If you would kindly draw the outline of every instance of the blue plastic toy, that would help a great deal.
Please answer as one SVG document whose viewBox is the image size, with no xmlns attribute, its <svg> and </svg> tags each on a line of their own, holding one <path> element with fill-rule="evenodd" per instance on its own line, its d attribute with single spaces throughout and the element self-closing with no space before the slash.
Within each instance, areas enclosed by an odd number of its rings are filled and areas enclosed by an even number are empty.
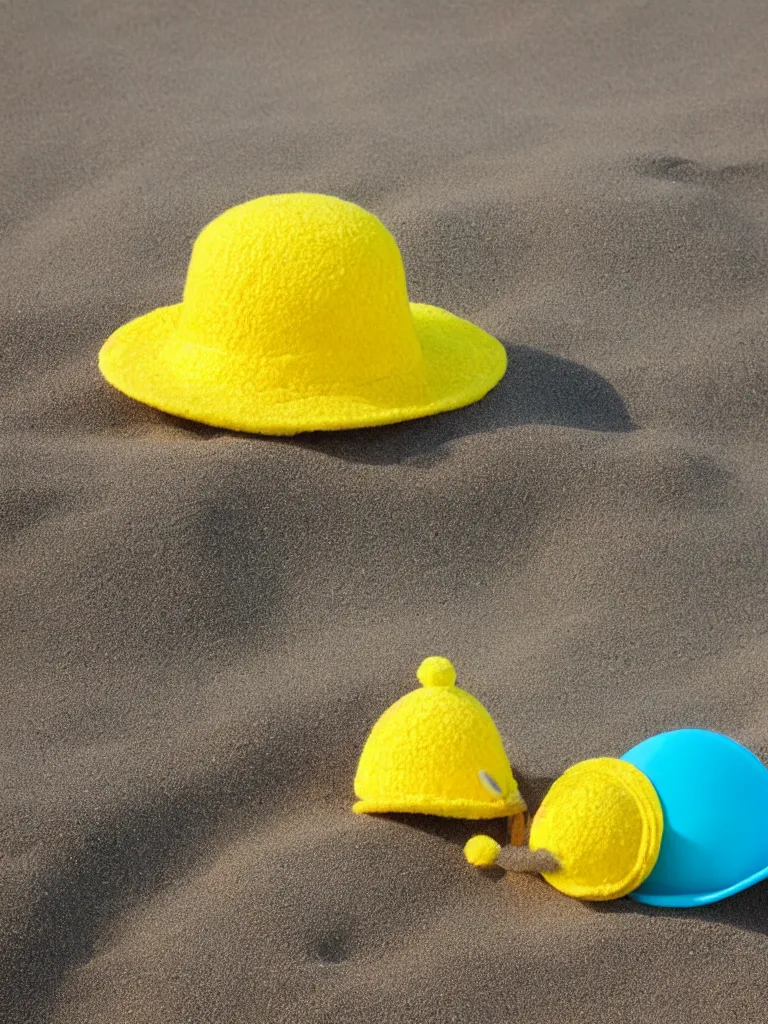
<svg viewBox="0 0 768 1024">
<path fill-rule="evenodd" d="M 733 740 L 718 733 L 694 728 L 659 734 L 635 746 L 621 758 L 641 770 L 654 785 L 664 811 L 664 827 L 658 861 L 645 882 L 629 895 L 641 903 L 670 907 L 694 907 L 719 901 L 768 878 L 768 770 L 754 754 Z"/>
</svg>

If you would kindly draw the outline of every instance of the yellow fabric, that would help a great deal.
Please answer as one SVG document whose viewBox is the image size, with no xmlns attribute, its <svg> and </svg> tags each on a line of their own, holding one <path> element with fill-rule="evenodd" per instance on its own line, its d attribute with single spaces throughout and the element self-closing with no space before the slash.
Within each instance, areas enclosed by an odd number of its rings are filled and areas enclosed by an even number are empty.
<svg viewBox="0 0 768 1024">
<path fill-rule="evenodd" d="M 309 430 L 331 430 L 393 423 L 464 406 L 483 397 L 502 377 L 508 363 L 503 345 L 479 328 L 437 307 L 409 303 L 402 260 L 394 238 L 377 218 L 354 204 L 329 196 L 302 193 L 264 196 L 228 210 L 205 227 L 194 244 L 181 304 L 159 308 L 120 327 L 102 346 L 99 369 L 110 383 L 131 397 L 169 413 L 221 427 L 257 433 L 289 435 Z"/>
<path fill-rule="evenodd" d="M 355 813 L 410 812 L 471 819 L 503 817 L 525 809 L 499 734 L 489 713 L 474 697 L 454 685 L 455 673 L 448 660 L 433 658 L 422 663 L 418 675 L 426 684 L 401 698 L 387 710 L 375 724 L 363 748 L 355 780 Z M 500 792 L 496 796 L 479 777 L 481 772 L 489 776 Z"/>
<path fill-rule="evenodd" d="M 663 813 L 656 791 L 645 775 L 629 763 L 611 758 L 599 758 L 582 762 L 567 770 L 550 788 L 532 822 L 529 844 L 531 850 L 544 849 L 555 855 L 563 870 L 544 874 L 547 881 L 564 894 L 587 900 L 608 900 L 624 896 L 642 884 L 652 870 L 658 857 L 663 828 Z"/>
<path fill-rule="evenodd" d="M 501 845 L 491 837 L 483 834 L 479 834 L 469 838 L 464 847 L 464 854 L 467 861 L 472 865 L 478 867 L 488 867 L 494 865 L 501 850 Z"/>
<path fill-rule="evenodd" d="M 442 686 L 449 687 L 454 685 L 456 681 L 456 674 L 454 666 L 448 659 L 437 656 L 432 656 L 423 660 L 417 671 L 417 679 L 424 687 L 435 686 Z"/>
</svg>

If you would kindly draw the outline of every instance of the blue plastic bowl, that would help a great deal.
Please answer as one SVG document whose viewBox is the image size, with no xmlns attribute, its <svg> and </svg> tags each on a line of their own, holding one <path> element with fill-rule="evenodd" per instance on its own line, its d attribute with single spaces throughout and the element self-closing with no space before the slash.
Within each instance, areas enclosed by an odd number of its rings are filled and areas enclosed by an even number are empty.
<svg viewBox="0 0 768 1024">
<path fill-rule="evenodd" d="M 726 736 L 706 730 L 687 729 L 659 734 L 635 746 L 622 757 L 646 774 L 658 793 L 664 814 L 664 828 L 659 856 L 653 871 L 642 885 L 630 894 L 633 899 L 646 904 L 671 907 L 694 907 L 719 901 L 768 878 L 768 770 L 753 753 Z"/>
</svg>

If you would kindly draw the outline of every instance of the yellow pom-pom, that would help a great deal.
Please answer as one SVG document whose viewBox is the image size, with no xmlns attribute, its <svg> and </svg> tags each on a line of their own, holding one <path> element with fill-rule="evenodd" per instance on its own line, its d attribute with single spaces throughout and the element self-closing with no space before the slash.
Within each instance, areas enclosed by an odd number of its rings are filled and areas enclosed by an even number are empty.
<svg viewBox="0 0 768 1024">
<path fill-rule="evenodd" d="M 479 834 L 470 838 L 464 846 L 464 854 L 467 861 L 475 867 L 488 867 L 495 864 L 502 847 L 488 835 Z"/>
<path fill-rule="evenodd" d="M 443 657 L 434 656 L 426 658 L 417 669 L 417 678 L 424 687 L 449 687 L 455 684 L 456 678 L 456 672 L 451 662 Z"/>
</svg>

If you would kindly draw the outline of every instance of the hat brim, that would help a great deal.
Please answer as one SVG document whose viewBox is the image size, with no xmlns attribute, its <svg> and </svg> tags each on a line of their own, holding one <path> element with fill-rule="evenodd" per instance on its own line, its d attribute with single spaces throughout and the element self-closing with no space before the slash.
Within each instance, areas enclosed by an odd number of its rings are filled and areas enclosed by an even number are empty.
<svg viewBox="0 0 768 1024">
<path fill-rule="evenodd" d="M 301 395 L 288 391 L 263 391 L 240 366 L 229 372 L 223 364 L 218 373 L 192 376 L 176 357 L 177 334 L 182 304 L 159 308 L 122 326 L 104 343 L 99 354 L 99 368 L 109 383 L 130 397 L 167 413 L 227 429 L 273 435 L 291 435 L 305 431 L 336 430 L 383 425 L 419 418 L 469 405 L 483 397 L 505 374 L 508 356 L 502 344 L 478 327 L 440 308 L 411 302 L 412 320 L 424 354 L 428 401 L 418 405 L 397 403 L 398 379 L 393 377 L 391 402 L 372 401 L 364 395 Z M 208 349 L 208 358 L 219 359 L 215 351 Z M 222 353 L 221 364 L 228 358 Z"/>
<path fill-rule="evenodd" d="M 629 894 L 633 900 L 647 905 L 674 908 L 688 908 L 707 905 L 724 900 L 768 879 L 768 865 L 765 868 L 742 880 L 728 887 L 713 892 L 685 894 L 655 893 L 651 891 L 644 891 L 644 886 L 637 889 Z"/>
<path fill-rule="evenodd" d="M 491 801 L 487 802 L 460 798 L 443 798 L 435 796 L 401 796 L 370 798 L 358 800 L 353 806 L 354 813 L 360 814 L 383 813 L 412 813 L 473 820 L 501 818 L 524 812 L 527 806 L 517 790 L 504 801 Z"/>
</svg>

